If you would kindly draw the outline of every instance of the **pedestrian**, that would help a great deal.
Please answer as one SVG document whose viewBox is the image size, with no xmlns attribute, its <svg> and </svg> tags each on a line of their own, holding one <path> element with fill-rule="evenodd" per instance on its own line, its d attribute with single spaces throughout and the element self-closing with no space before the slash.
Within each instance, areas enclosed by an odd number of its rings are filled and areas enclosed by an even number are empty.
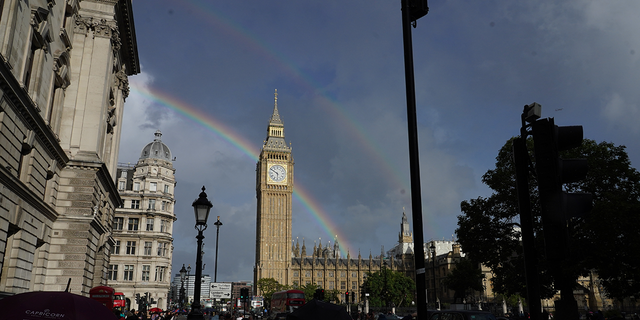
<svg viewBox="0 0 640 320">
<path fill-rule="evenodd" d="M 113 309 L 113 312 L 116 317 L 120 320 L 125 320 L 125 319 L 122 315 L 120 311 L 116 309 Z"/>
<path fill-rule="evenodd" d="M 131 309 L 127 314 L 127 316 L 126 320 L 140 320 L 140 319 L 136 314 L 135 309 Z"/>
</svg>

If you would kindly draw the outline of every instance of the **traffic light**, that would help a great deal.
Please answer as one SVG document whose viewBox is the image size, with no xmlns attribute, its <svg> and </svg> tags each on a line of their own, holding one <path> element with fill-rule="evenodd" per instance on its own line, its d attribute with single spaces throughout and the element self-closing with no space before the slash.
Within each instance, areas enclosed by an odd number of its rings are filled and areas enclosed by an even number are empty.
<svg viewBox="0 0 640 320">
<path fill-rule="evenodd" d="M 562 159 L 559 155 L 560 151 L 572 149 L 581 146 L 583 139 L 583 131 L 582 126 L 555 126 L 553 118 L 536 120 L 532 125 L 533 131 L 535 159 L 542 218 L 547 258 L 552 261 L 562 260 L 566 254 L 568 238 L 567 227 L 567 221 L 574 217 L 581 217 L 587 214 L 592 208 L 592 195 L 585 193 L 568 193 L 563 191 L 563 183 L 577 182 L 585 178 L 588 170 L 586 159 Z"/>
<path fill-rule="evenodd" d="M 140 301 L 141 298 L 139 293 L 136 293 L 136 298 L 135 298 L 137 306 L 138 305 L 142 304 L 141 303 L 141 299 Z"/>
<path fill-rule="evenodd" d="M 318 288 L 315 292 L 314 297 L 316 300 L 320 300 L 323 301 L 324 299 L 324 289 Z"/>
<path fill-rule="evenodd" d="M 241 288 L 240 291 L 240 297 L 241 301 L 245 301 L 248 300 L 249 293 L 248 292 L 248 288 Z"/>
<path fill-rule="evenodd" d="M 429 10 L 427 2 L 427 0 L 409 0 L 408 5 L 410 9 L 410 17 L 412 22 L 417 20 L 427 14 Z"/>
<path fill-rule="evenodd" d="M 349 296 L 349 292 L 347 292 L 349 291 L 345 292 L 345 302 L 348 303 L 350 302 Z"/>
</svg>

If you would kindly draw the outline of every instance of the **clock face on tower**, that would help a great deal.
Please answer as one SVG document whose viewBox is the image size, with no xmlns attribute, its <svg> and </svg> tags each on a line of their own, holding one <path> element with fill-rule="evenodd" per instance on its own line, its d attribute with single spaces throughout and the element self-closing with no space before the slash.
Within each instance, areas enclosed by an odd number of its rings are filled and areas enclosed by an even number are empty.
<svg viewBox="0 0 640 320">
<path fill-rule="evenodd" d="M 275 182 L 281 182 L 285 180 L 286 176 L 286 169 L 281 165 L 277 165 L 277 164 L 269 167 L 268 172 L 270 179 Z"/>
</svg>

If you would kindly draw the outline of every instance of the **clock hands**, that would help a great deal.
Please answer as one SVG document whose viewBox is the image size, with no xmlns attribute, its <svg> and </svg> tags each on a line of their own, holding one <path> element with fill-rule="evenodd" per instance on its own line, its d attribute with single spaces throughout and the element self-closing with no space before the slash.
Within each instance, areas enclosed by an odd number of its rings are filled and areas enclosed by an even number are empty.
<svg viewBox="0 0 640 320">
<path fill-rule="evenodd" d="M 286 169 L 278 165 L 273 165 L 275 166 L 270 167 L 268 171 L 269 175 L 272 180 L 276 182 L 280 182 L 284 180 L 286 177 Z"/>
<path fill-rule="evenodd" d="M 277 181 L 280 180 L 280 172 L 273 167 L 270 168 L 270 173 L 272 173 L 272 179 Z"/>
</svg>

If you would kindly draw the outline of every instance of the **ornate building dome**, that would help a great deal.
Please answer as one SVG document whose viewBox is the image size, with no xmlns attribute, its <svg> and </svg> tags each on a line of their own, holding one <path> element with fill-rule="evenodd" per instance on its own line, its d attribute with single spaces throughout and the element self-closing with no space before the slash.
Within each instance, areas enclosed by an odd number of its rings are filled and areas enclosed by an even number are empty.
<svg viewBox="0 0 640 320">
<path fill-rule="evenodd" d="M 146 145 L 142 150 L 141 155 L 139 160 L 148 159 L 148 158 L 159 159 L 167 161 L 171 161 L 172 160 L 170 148 L 164 144 L 161 140 L 162 134 L 160 130 L 157 130 L 154 135 L 155 135 L 154 141 Z"/>
</svg>

